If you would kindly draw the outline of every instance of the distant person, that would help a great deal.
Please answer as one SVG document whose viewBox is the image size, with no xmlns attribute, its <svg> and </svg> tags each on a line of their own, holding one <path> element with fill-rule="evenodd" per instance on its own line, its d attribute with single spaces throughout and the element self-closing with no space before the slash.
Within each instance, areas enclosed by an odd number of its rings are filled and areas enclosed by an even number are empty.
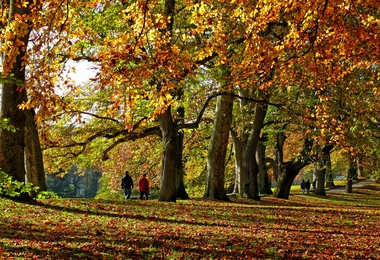
<svg viewBox="0 0 380 260">
<path fill-rule="evenodd" d="M 300 184 L 300 189 L 301 187 L 302 194 L 306 194 L 305 193 L 306 184 L 304 180 L 302 180 Z"/>
<path fill-rule="evenodd" d="M 313 186 L 314 191 L 316 187 L 316 179 L 314 179 L 313 184 L 312 183 Z"/>
<path fill-rule="evenodd" d="M 305 184 L 306 194 L 309 194 L 309 192 L 311 184 L 309 180 L 307 180 Z"/>
<path fill-rule="evenodd" d="M 139 182 L 140 197 L 140 201 L 141 200 L 145 198 L 145 200 L 148 200 L 149 188 L 149 182 L 146 177 L 146 174 L 143 174 L 143 175 Z"/>
<path fill-rule="evenodd" d="M 133 181 L 131 176 L 130 176 L 128 171 L 125 171 L 125 175 L 122 179 L 121 182 L 121 186 L 124 192 L 125 197 L 126 201 L 128 199 L 130 199 L 132 188 L 134 187 L 133 185 Z"/>
</svg>

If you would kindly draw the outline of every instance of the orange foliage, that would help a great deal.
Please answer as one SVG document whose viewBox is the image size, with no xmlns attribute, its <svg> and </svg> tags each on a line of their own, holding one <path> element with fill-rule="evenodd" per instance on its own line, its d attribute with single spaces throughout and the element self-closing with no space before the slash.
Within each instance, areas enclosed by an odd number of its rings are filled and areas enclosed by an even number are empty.
<svg viewBox="0 0 380 260">
<path fill-rule="evenodd" d="M 131 131 L 141 118 L 146 117 L 145 125 L 151 123 L 170 105 L 175 104 L 180 93 L 188 92 L 191 97 L 194 90 L 186 81 L 190 76 L 197 75 L 200 65 L 216 66 L 227 63 L 231 71 L 226 88 L 231 89 L 238 85 L 245 88 L 268 88 L 272 86 L 284 89 L 294 86 L 302 91 L 309 91 L 319 98 L 316 105 L 303 109 L 303 118 L 315 124 L 317 134 L 322 137 L 329 135 L 333 141 L 349 147 L 353 131 L 356 137 L 368 134 L 368 126 L 358 130 L 358 126 L 369 120 L 377 126 L 377 121 L 371 119 L 371 115 L 376 116 L 379 111 L 378 85 L 379 77 L 378 71 L 380 47 L 378 40 L 380 29 L 379 0 L 350 1 L 346 0 L 286 1 L 184 1 L 176 3 L 175 16 L 167 17 L 163 12 L 163 1 L 74 1 L 44 1 L 40 6 L 26 2 L 19 2 L 28 12 L 17 14 L 11 22 L 2 14 L 0 40 L 4 42 L 0 47 L 0 52 L 7 53 L 7 59 L 2 65 L 2 74 L 7 74 L 19 49 L 26 47 L 20 36 L 25 36 L 32 29 L 28 51 L 24 61 L 29 76 L 25 83 L 30 99 L 23 107 L 37 108 L 39 124 L 52 115 L 75 107 L 75 98 L 67 99 L 62 98 L 63 93 L 74 93 L 80 92 L 67 75 L 66 60 L 88 59 L 99 63 L 99 73 L 95 81 L 97 91 L 104 91 L 109 95 L 103 98 L 110 103 L 101 116 L 117 119 L 124 129 Z M 175 21 L 173 30 L 163 34 L 171 20 Z M 9 7 L 5 5 L 1 8 L 3 14 L 8 12 Z M 350 117 L 353 113 L 357 121 L 353 122 Z M 217 77 L 216 81 L 225 80 Z"/>
</svg>

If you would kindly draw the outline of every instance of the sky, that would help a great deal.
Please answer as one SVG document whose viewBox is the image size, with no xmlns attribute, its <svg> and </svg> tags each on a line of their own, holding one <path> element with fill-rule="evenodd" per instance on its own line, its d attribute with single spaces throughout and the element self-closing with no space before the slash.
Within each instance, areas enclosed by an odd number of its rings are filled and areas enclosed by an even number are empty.
<svg viewBox="0 0 380 260">
<path fill-rule="evenodd" d="M 68 62 L 68 66 L 70 66 L 75 67 L 76 71 L 76 73 L 70 72 L 70 77 L 75 81 L 77 85 L 83 84 L 84 83 L 95 76 L 97 72 L 93 67 L 94 67 L 93 63 L 84 60 L 79 62 L 70 61 Z"/>
</svg>

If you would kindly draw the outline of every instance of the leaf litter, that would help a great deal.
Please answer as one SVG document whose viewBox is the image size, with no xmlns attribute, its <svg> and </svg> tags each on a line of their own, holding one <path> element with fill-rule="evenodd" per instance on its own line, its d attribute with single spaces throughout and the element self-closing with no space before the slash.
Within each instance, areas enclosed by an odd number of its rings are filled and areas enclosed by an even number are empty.
<svg viewBox="0 0 380 260">
<path fill-rule="evenodd" d="M 326 197 L 296 195 L 285 201 L 269 197 L 263 197 L 260 202 L 237 198 L 230 202 L 224 202 L 195 199 L 173 203 L 164 203 L 153 200 L 147 201 L 105 201 L 86 199 L 50 199 L 38 201 L 34 204 L 25 204 L 0 197 L 0 259 L 190 259 L 376 259 L 380 258 L 379 197 L 379 190 L 374 188 L 366 189 L 365 187 L 352 194 L 330 194 Z"/>
</svg>

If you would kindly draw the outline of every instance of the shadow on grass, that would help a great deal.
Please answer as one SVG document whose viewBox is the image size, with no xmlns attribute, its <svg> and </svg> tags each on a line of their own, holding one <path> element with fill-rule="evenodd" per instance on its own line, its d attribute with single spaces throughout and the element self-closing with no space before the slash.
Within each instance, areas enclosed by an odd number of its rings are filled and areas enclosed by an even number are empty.
<svg viewBox="0 0 380 260">
<path fill-rule="evenodd" d="M 34 206 L 57 211 L 63 213 L 56 221 L 45 226 L 41 223 L 36 225 L 26 219 L 19 221 L 15 218 L 3 218 L 8 222 L 1 222 L 0 246 L 15 256 L 39 255 L 46 259 L 66 259 L 70 258 L 85 259 L 174 259 L 165 257 L 175 251 L 178 259 L 207 259 L 214 258 L 235 259 L 239 255 L 248 258 L 256 258 L 275 259 L 274 254 L 264 249 L 275 249 L 282 246 L 278 241 L 284 236 L 283 243 L 296 246 L 303 241 L 313 241 L 313 237 L 327 239 L 343 239 L 347 236 L 354 237 L 364 236 L 364 240 L 379 240 L 379 233 L 370 232 L 375 224 L 355 220 L 365 220 L 374 211 L 356 210 L 349 208 L 358 204 L 360 209 L 378 207 L 379 199 L 374 193 L 377 189 L 371 190 L 362 187 L 351 194 L 338 193 L 326 196 L 306 195 L 295 196 L 294 200 L 286 200 L 271 198 L 264 198 L 260 201 L 239 200 L 228 202 L 209 201 L 170 203 L 151 201 L 131 201 L 65 200 L 59 201 L 49 200 L 32 205 Z M 139 222 L 136 229 L 128 230 L 129 221 L 123 221 L 124 227 L 107 227 L 108 217 L 114 223 L 118 223 L 121 218 Z M 71 218 L 85 219 L 82 226 L 74 226 L 72 220 L 65 221 L 63 212 L 80 214 Z M 325 243 L 317 246 L 334 249 L 332 245 Z M 51 214 L 50 210 L 40 210 L 41 214 Z M 107 217 L 100 220 L 90 216 Z M 98 225 L 90 221 L 104 221 Z M 141 233 L 140 226 L 147 227 Z M 38 247 L 34 245 L 34 241 L 39 241 Z M 345 248 L 351 248 L 349 243 Z"/>
</svg>

